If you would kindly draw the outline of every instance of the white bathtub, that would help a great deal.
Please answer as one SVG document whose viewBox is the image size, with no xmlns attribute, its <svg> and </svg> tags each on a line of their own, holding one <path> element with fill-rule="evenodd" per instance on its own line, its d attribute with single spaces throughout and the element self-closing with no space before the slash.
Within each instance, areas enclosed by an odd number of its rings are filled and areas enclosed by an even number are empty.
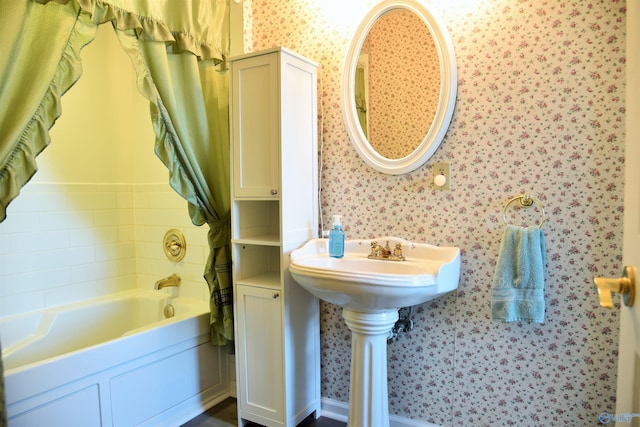
<svg viewBox="0 0 640 427">
<path fill-rule="evenodd" d="M 7 409 L 10 427 L 46 425 L 70 427 L 109 426 L 177 426 L 228 396 L 229 389 L 225 354 L 210 344 L 209 335 L 209 311 L 207 302 L 170 296 L 160 291 L 133 290 L 81 303 L 0 319 L 0 338 L 2 343 Z M 176 312 L 173 317 L 165 318 L 164 309 L 170 303 Z"/>
</svg>

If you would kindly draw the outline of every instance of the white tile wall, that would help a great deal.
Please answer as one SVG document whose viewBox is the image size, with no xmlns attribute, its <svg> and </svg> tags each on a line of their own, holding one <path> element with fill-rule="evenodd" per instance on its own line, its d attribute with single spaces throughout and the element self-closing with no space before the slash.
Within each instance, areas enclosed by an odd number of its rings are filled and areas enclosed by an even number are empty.
<svg viewBox="0 0 640 427">
<path fill-rule="evenodd" d="M 187 202 L 180 197 L 166 184 L 137 184 L 134 201 L 134 219 L 136 234 L 136 266 L 139 286 L 146 287 L 153 286 L 158 279 L 165 277 L 175 272 L 182 277 L 181 295 L 208 300 L 208 288 L 203 278 L 204 264 L 208 255 L 208 245 L 207 238 L 208 226 L 197 227 L 192 224 L 188 213 Z M 185 234 L 187 249 L 185 258 L 178 263 L 172 263 L 165 257 L 162 242 L 165 232 L 171 228 L 177 228 Z M 165 289 L 166 292 L 172 292 L 172 289 Z"/>
<path fill-rule="evenodd" d="M 23 189 L 21 195 L 9 205 L 7 218 L 0 226 L 0 318 L 45 307 L 70 303 L 136 287 L 152 289 L 156 280 L 176 272 L 183 277 L 181 290 L 167 289 L 160 291 L 208 300 L 208 288 L 202 276 L 208 253 L 207 236 L 208 226 L 198 227 L 192 225 L 188 214 L 187 203 L 166 184 L 64 184 L 31 182 Z M 172 263 L 164 256 L 162 241 L 164 234 L 169 228 L 179 228 L 187 237 L 187 253 L 185 259 L 178 263 Z"/>
</svg>

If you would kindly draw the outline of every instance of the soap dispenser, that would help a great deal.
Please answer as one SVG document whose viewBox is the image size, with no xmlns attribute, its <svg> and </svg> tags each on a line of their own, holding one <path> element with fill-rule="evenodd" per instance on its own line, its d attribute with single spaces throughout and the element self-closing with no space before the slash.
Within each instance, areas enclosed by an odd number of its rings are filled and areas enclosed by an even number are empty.
<svg viewBox="0 0 640 427">
<path fill-rule="evenodd" d="M 329 234 L 329 256 L 336 258 L 342 258 L 344 255 L 344 240 L 345 238 L 343 230 L 342 232 L 341 215 L 334 215 L 333 224 Z"/>
</svg>

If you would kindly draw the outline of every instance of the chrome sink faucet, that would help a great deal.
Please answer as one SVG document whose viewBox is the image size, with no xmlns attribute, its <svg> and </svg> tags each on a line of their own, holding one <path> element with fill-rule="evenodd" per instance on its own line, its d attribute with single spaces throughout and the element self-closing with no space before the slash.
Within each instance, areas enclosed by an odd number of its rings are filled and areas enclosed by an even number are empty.
<svg viewBox="0 0 640 427">
<path fill-rule="evenodd" d="M 395 243 L 395 249 L 391 250 L 388 240 L 384 247 L 378 245 L 377 241 L 371 241 L 371 251 L 367 258 L 372 259 L 382 260 L 397 261 L 405 261 L 406 259 L 403 254 L 402 247 L 401 243 Z"/>
<path fill-rule="evenodd" d="M 174 273 L 174 274 L 165 278 L 161 279 L 155 283 L 155 290 L 159 290 L 165 287 L 178 287 L 181 282 L 181 277 Z"/>
</svg>

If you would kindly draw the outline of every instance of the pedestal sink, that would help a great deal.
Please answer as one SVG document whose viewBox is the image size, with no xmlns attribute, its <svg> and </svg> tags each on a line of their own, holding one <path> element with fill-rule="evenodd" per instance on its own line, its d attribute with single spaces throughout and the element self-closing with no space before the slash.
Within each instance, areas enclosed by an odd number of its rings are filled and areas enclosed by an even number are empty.
<svg viewBox="0 0 640 427">
<path fill-rule="evenodd" d="M 387 381 L 386 340 L 391 329 L 397 320 L 399 308 L 420 304 L 457 289 L 460 272 L 460 250 L 454 247 L 440 247 L 427 244 L 412 243 L 396 237 L 382 237 L 374 240 L 380 243 L 400 243 L 405 261 L 396 261 L 367 258 L 371 251 L 371 240 L 346 240 L 344 258 L 332 258 L 328 256 L 328 239 L 314 239 L 291 253 L 290 272 L 295 280 L 316 297 L 343 308 L 343 317 L 352 334 L 352 348 L 350 398 L 348 427 L 389 427 Z"/>
</svg>

